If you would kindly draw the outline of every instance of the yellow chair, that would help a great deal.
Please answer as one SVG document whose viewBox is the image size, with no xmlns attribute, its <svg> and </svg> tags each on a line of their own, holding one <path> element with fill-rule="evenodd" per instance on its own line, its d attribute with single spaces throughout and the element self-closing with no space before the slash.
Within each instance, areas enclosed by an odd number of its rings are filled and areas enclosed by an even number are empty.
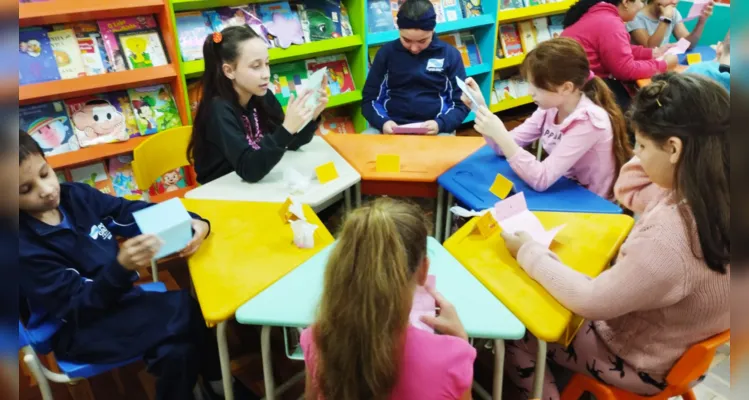
<svg viewBox="0 0 749 400">
<path fill-rule="evenodd" d="M 186 192 L 197 186 L 194 170 L 191 166 L 186 154 L 192 131 L 192 126 L 183 126 L 163 131 L 153 135 L 136 147 L 133 152 L 133 160 L 132 165 L 134 177 L 137 185 L 144 193 L 148 193 L 149 189 L 163 174 L 181 167 L 185 167 L 187 187 L 173 191 L 150 196 L 149 201 L 157 203 L 176 197 L 183 197 Z"/>
</svg>

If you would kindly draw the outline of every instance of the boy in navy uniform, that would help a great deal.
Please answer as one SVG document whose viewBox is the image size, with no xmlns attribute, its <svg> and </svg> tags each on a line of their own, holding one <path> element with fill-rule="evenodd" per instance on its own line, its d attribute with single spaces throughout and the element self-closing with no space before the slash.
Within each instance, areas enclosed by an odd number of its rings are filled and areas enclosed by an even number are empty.
<svg viewBox="0 0 749 400">
<path fill-rule="evenodd" d="M 462 124 L 470 110 L 460 100 L 462 92 L 457 86 L 455 77 L 466 78 L 461 55 L 457 49 L 435 37 L 436 16 L 432 3 L 427 0 L 407 0 L 400 7 L 397 17 L 400 39 L 385 44 L 378 51 L 369 71 L 363 92 L 362 113 L 369 123 L 372 130 L 364 133 L 380 132 L 392 135 L 394 127 L 405 124 L 420 123 L 429 130 L 427 134 L 452 133 Z"/>
<path fill-rule="evenodd" d="M 115 363 L 142 356 L 150 372 L 158 378 L 157 399 L 192 399 L 195 385 L 199 374 L 203 376 L 207 394 L 216 396 L 221 380 L 215 336 L 210 334 L 197 302 L 184 290 L 160 293 L 144 291 L 133 284 L 138 278 L 137 269 L 147 267 L 161 245 L 160 239 L 153 235 L 140 234 L 132 216 L 132 212 L 148 207 L 153 204 L 110 196 L 81 183 L 60 183 L 38 144 L 22 130 L 19 136 L 19 243 L 20 293 L 30 315 L 26 324 L 28 329 L 49 323 L 59 328 L 52 338 L 53 351 L 58 359 L 92 364 Z M 192 213 L 194 237 L 180 255 L 186 257 L 197 251 L 210 229 L 209 222 Z M 119 247 L 115 235 L 129 238 Z"/>
</svg>

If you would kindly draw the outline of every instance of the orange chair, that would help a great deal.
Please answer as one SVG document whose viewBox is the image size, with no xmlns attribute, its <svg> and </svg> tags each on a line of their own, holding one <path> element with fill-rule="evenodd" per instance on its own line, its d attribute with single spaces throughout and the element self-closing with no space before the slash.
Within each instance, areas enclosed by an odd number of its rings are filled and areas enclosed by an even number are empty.
<svg viewBox="0 0 749 400">
<path fill-rule="evenodd" d="M 685 400 L 697 400 L 690 386 L 693 382 L 706 373 L 714 357 L 718 347 L 728 342 L 730 338 L 730 329 L 691 347 L 674 366 L 666 378 L 667 388 L 661 393 L 652 397 L 643 397 L 611 386 L 605 385 L 587 375 L 576 373 L 561 395 L 561 400 L 579 400 L 585 391 L 593 394 L 597 400 L 667 400 L 672 397 L 680 396 Z"/>
<path fill-rule="evenodd" d="M 198 186 L 195 174 L 186 154 L 193 126 L 183 126 L 166 130 L 153 135 L 136 147 L 133 152 L 133 160 L 132 165 L 134 177 L 137 185 L 145 194 L 158 178 L 170 171 L 183 167 L 186 175 L 184 178 L 187 183 L 187 187 L 173 191 L 150 196 L 148 201 L 156 203 L 177 197 L 183 197 L 186 192 Z"/>
</svg>

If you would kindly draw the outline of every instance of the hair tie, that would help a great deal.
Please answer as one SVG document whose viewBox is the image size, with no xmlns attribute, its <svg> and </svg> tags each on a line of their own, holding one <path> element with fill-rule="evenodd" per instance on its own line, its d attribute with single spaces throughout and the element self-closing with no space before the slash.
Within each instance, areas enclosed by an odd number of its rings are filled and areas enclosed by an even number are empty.
<svg viewBox="0 0 749 400">
<path fill-rule="evenodd" d="M 221 32 L 214 32 L 213 35 L 213 42 L 217 44 L 221 42 L 222 40 L 222 36 Z"/>
<path fill-rule="evenodd" d="M 426 12 L 420 17 L 417 19 L 412 19 L 407 17 L 400 11 L 398 12 L 397 17 L 397 24 L 399 29 L 417 29 L 427 31 L 433 31 L 436 25 L 436 14 L 433 8 Z"/>
<path fill-rule="evenodd" d="M 589 74 L 587 80 L 588 81 L 589 81 L 596 77 L 595 73 L 591 70 L 590 72 L 589 70 Z"/>
<path fill-rule="evenodd" d="M 659 99 L 660 98 L 656 98 L 656 102 L 659 108 L 663 106 L 662 105 Z"/>
</svg>

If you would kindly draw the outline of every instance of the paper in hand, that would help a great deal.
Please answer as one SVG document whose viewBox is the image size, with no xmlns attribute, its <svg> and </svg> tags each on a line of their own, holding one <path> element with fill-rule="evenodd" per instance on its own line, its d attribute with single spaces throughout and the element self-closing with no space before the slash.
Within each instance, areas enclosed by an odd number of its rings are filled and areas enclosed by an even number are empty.
<svg viewBox="0 0 749 400">
<path fill-rule="evenodd" d="M 536 241 L 548 248 L 556 235 L 564 228 L 564 224 L 547 231 L 536 216 L 528 210 L 525 198 L 524 193 L 520 192 L 501 201 L 495 204 L 494 212 L 494 216 L 503 231 L 512 234 L 522 231 L 526 232 Z"/>
<path fill-rule="evenodd" d="M 711 0 L 693 0 L 693 4 L 687 16 L 683 21 L 686 22 L 698 18 L 702 15 L 703 10 L 713 1 Z"/>
<path fill-rule="evenodd" d="M 670 55 L 668 54 L 679 55 L 685 53 L 689 48 L 691 46 L 691 42 L 685 38 L 682 38 L 677 42 L 675 46 L 669 49 L 664 55 Z"/>
<path fill-rule="evenodd" d="M 305 107 L 311 110 L 313 110 L 318 107 L 320 100 L 320 95 L 319 91 L 322 87 L 322 83 L 326 75 L 327 67 L 323 67 L 313 73 L 308 77 L 304 87 L 305 92 L 312 92 L 305 103 Z M 300 130 L 304 128 L 311 121 L 306 121 Z"/>
<path fill-rule="evenodd" d="M 459 77 L 456 76 L 456 82 L 458 86 L 466 95 L 469 99 L 471 102 L 471 110 L 474 112 L 478 112 L 479 104 L 475 98 L 474 98 L 465 82 Z"/>
<path fill-rule="evenodd" d="M 423 286 L 418 286 L 415 291 L 412 308 L 409 317 L 409 322 L 415 327 L 430 332 L 435 332 L 432 328 L 420 321 L 420 317 L 425 315 L 432 316 L 436 316 L 436 301 Z M 425 286 L 436 289 L 436 277 L 433 275 L 429 275 L 425 284 Z"/>
<path fill-rule="evenodd" d="M 428 128 L 422 127 L 422 123 L 416 123 L 406 124 L 397 126 L 393 128 L 393 133 L 398 134 L 425 134 L 428 132 Z"/>
</svg>

